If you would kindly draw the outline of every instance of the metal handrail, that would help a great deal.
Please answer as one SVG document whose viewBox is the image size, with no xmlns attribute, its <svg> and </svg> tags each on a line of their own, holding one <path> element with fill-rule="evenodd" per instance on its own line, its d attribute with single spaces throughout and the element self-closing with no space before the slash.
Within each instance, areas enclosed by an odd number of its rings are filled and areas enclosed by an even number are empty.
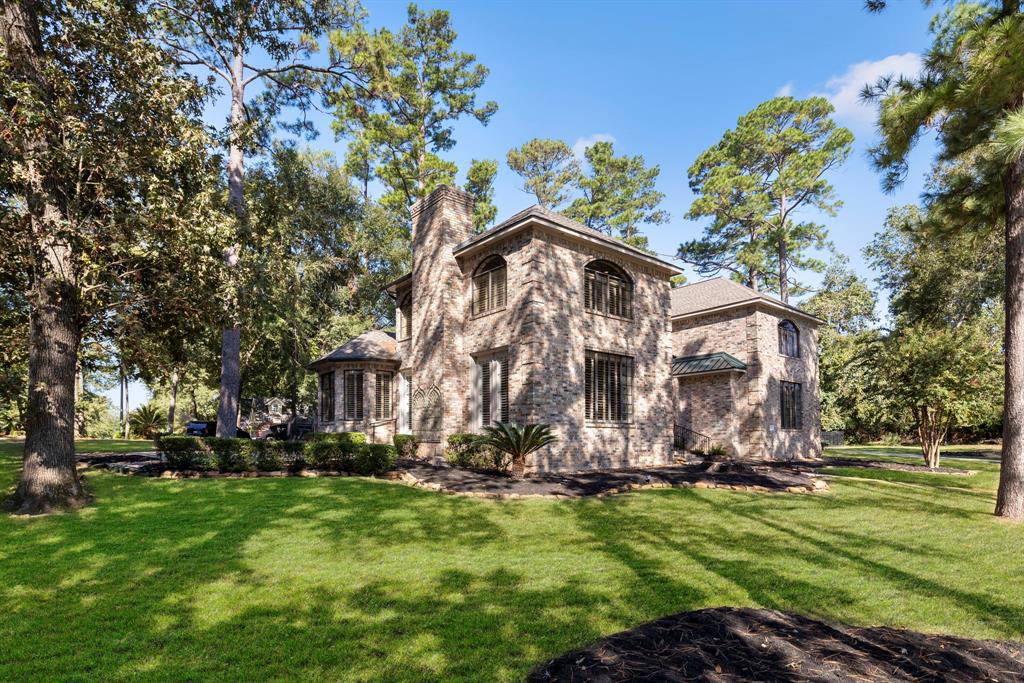
<svg viewBox="0 0 1024 683">
<path fill-rule="evenodd" d="M 710 437 L 680 425 L 674 425 L 674 448 L 689 452 L 708 454 L 712 447 L 712 441 Z"/>
</svg>

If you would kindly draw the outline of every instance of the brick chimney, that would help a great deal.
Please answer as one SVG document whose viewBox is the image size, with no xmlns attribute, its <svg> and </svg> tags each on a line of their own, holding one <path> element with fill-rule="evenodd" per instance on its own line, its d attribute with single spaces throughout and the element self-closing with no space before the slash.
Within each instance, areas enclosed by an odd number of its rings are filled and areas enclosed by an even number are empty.
<svg viewBox="0 0 1024 683">
<path fill-rule="evenodd" d="M 413 262 L 412 277 L 412 429 L 422 443 L 421 450 L 425 455 L 441 455 L 446 435 L 461 429 L 461 417 L 468 390 L 468 372 L 465 373 L 461 334 L 468 306 L 463 291 L 461 270 L 452 252 L 457 245 L 475 234 L 473 223 L 474 200 L 469 194 L 447 186 L 441 186 L 414 204 L 411 210 L 413 222 L 412 241 Z"/>
</svg>

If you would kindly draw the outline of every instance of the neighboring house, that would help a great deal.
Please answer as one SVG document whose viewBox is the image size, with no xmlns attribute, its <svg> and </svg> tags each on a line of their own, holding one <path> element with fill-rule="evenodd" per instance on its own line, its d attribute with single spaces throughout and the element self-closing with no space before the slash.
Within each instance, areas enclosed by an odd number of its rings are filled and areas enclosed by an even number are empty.
<svg viewBox="0 0 1024 683">
<path fill-rule="evenodd" d="M 674 265 L 536 205 L 478 235 L 473 228 L 473 199 L 461 191 L 443 186 L 413 205 L 413 270 L 386 287 L 397 303 L 396 336 L 380 331 L 364 332 L 308 366 L 320 375 L 319 431 L 364 431 L 375 441 L 387 441 L 397 432 L 417 435 L 422 455 L 442 454 L 446 436 L 501 421 L 552 424 L 559 441 L 531 456 L 529 468 L 546 471 L 655 465 L 674 461 L 673 443 L 700 433 L 740 457 L 810 457 L 819 454 L 815 318 L 731 282 L 716 279 L 672 291 L 669 278 L 681 271 Z M 771 317 L 784 311 L 798 332 L 799 358 L 771 356 L 766 334 Z M 771 397 L 773 386 L 792 394 L 791 385 L 800 385 L 794 398 Z M 701 357 L 715 354 L 711 366 Z"/>
</svg>

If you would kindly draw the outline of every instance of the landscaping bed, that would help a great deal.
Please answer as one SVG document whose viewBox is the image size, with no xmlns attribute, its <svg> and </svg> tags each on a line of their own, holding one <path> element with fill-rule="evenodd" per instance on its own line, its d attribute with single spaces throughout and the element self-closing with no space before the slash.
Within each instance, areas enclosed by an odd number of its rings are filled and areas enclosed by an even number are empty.
<svg viewBox="0 0 1024 683">
<path fill-rule="evenodd" d="M 567 653 L 534 669 L 529 681 L 712 681 L 720 683 L 746 681 L 858 681 L 862 683 L 900 681 L 1024 681 L 1024 643 L 1013 641 L 977 640 L 882 627 L 858 628 L 825 622 L 774 610 L 743 608 L 715 608 L 675 614 L 608 637 L 583 650 Z"/>
<path fill-rule="evenodd" d="M 455 494 L 495 498 L 558 497 L 572 498 L 607 495 L 648 488 L 724 488 L 738 490 L 770 492 L 813 492 L 827 489 L 827 483 L 804 472 L 754 466 L 751 472 L 709 472 L 700 465 L 680 465 L 631 469 L 539 474 L 516 480 L 501 474 L 427 463 L 423 461 L 405 458 L 397 462 L 398 480 L 411 485 Z"/>
</svg>

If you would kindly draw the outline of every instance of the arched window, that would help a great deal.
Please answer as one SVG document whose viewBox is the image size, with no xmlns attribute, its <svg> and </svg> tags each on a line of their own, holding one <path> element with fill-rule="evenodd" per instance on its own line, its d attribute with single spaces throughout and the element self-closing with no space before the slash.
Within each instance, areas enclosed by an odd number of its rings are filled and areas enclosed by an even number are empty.
<svg viewBox="0 0 1024 683">
<path fill-rule="evenodd" d="M 632 318 L 633 283 L 627 274 L 615 264 L 607 261 L 599 260 L 589 263 L 585 268 L 584 296 L 585 310 L 625 318 Z"/>
<path fill-rule="evenodd" d="M 785 356 L 795 357 L 799 357 L 799 332 L 795 324 L 788 320 L 783 320 L 778 324 L 779 348 L 779 353 Z"/>
<path fill-rule="evenodd" d="M 507 270 L 505 259 L 498 255 L 493 255 L 482 262 L 473 274 L 472 283 L 472 314 L 477 315 L 502 309 L 506 306 L 506 292 Z"/>
<path fill-rule="evenodd" d="M 398 339 L 403 340 L 411 337 L 412 317 L 412 308 L 411 293 L 407 293 L 399 302 L 398 309 L 399 313 L 398 328 Z"/>
</svg>

